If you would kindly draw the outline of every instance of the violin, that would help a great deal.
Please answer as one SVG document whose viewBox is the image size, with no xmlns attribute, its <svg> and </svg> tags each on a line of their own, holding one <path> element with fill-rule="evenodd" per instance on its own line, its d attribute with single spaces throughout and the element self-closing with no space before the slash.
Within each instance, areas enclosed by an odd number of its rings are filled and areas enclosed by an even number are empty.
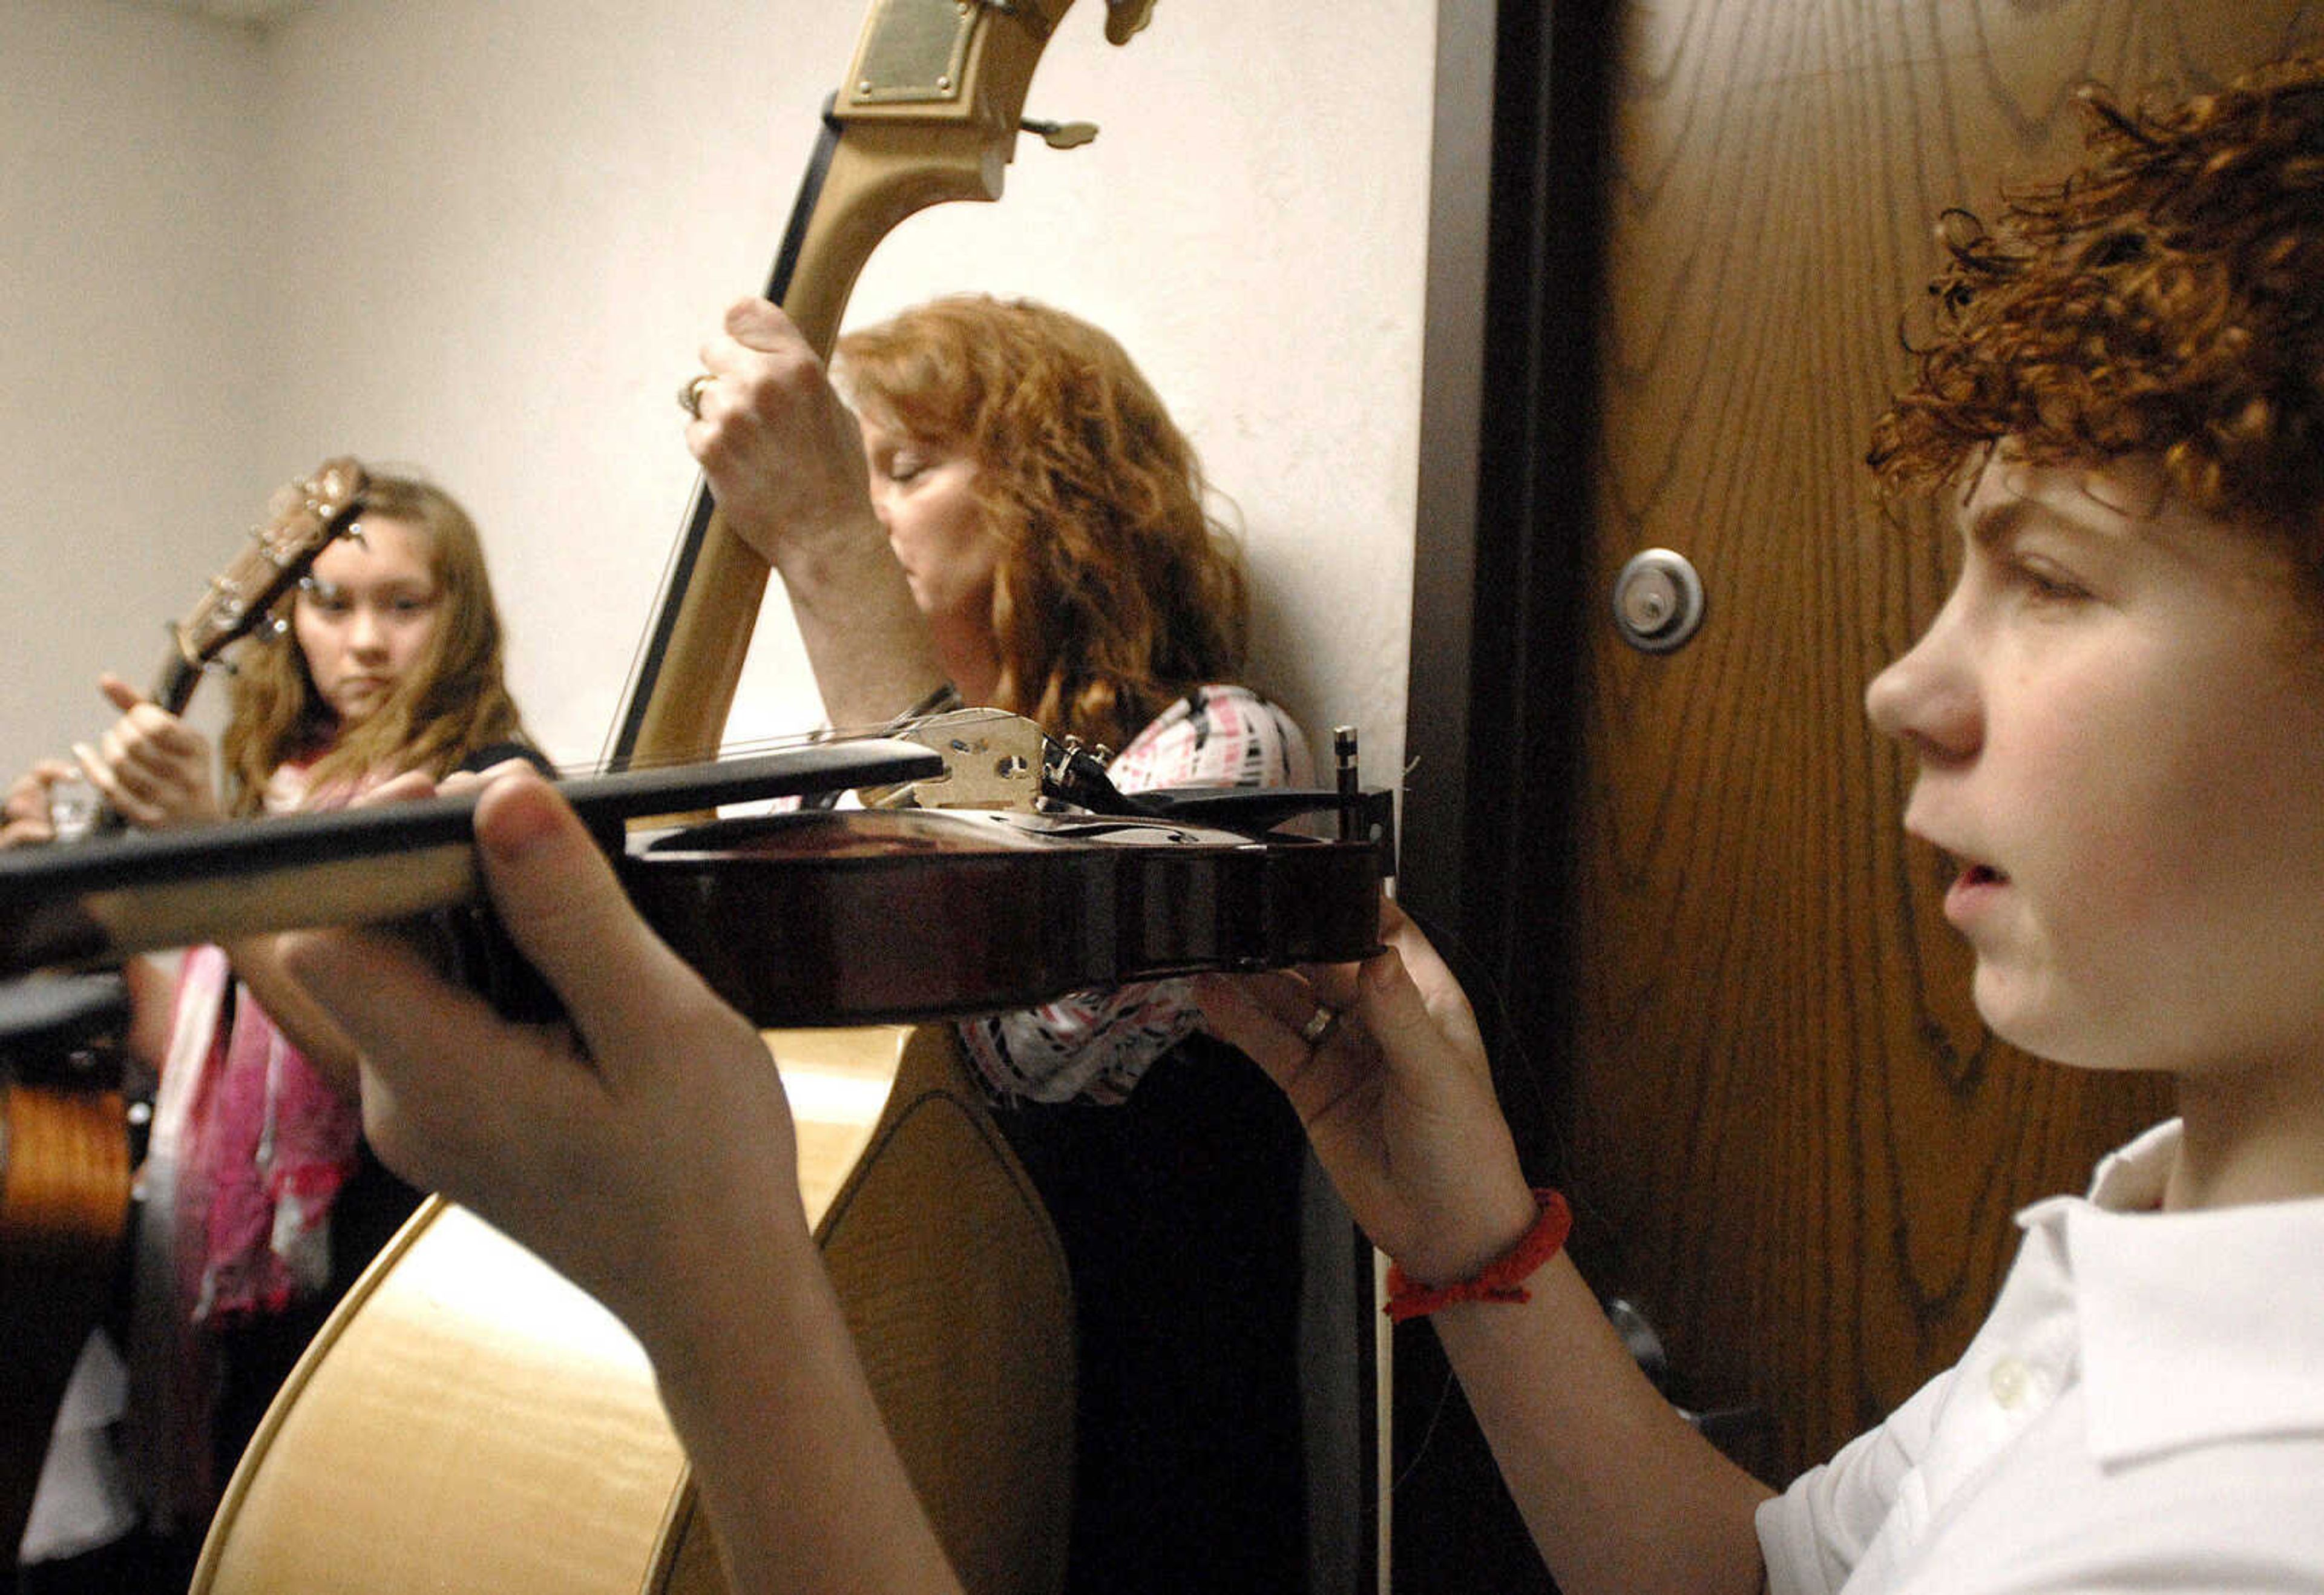
<svg viewBox="0 0 2324 1595">
<path fill-rule="evenodd" d="M 1113 792 L 1082 750 L 1052 745 L 1028 723 L 994 710 L 935 719 L 912 735 L 824 741 L 717 763 L 575 778 L 559 788 L 612 856 L 622 885 L 649 924 L 724 998 L 761 1028 L 812 1028 L 943 1018 L 1024 1007 L 1068 993 L 1204 970 L 1248 970 L 1360 959 L 1375 950 L 1379 897 L 1392 845 L 1387 794 L 1354 790 L 1351 738 L 1338 790 L 1231 789 L 1129 797 Z M 471 842 L 475 792 L 390 805 L 97 839 L 71 849 L 24 849 L 0 855 L 0 978 L 114 963 L 141 951 L 297 927 L 419 921 L 448 965 L 512 1014 L 540 1017 L 541 994 L 485 911 Z M 867 788 L 878 800 L 978 805 L 819 809 L 652 824 L 681 810 Z"/>
</svg>

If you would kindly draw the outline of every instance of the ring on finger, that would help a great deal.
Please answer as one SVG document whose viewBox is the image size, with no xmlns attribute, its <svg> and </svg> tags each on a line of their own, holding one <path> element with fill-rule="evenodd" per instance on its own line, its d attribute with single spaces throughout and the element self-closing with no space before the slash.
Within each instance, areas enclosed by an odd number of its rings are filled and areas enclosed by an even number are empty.
<svg viewBox="0 0 2324 1595">
<path fill-rule="evenodd" d="M 691 417 L 697 419 L 701 419 L 701 404 L 704 392 L 715 380 L 714 374 L 706 371 L 696 374 L 682 386 L 677 395 L 677 403 Z"/>
<path fill-rule="evenodd" d="M 1299 1028 L 1298 1033 L 1303 1042 L 1311 1047 L 1318 1046 L 1331 1032 L 1340 1018 L 1340 1010 L 1320 1003 L 1314 1012 Z"/>
</svg>

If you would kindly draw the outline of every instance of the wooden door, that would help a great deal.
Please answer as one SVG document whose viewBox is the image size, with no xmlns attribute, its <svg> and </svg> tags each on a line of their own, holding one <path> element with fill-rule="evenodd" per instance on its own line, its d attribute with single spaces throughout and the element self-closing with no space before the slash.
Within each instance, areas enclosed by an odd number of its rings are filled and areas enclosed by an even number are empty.
<svg viewBox="0 0 2324 1595">
<path fill-rule="evenodd" d="M 1966 1345 L 2015 1246 L 2012 1212 L 2037 1195 L 2080 1187 L 2095 1156 L 2169 1110 L 2155 1082 L 2082 1076 L 2020 1056 L 1986 1035 L 1967 997 L 1968 955 L 1941 917 L 1941 864 L 1897 829 L 1910 769 L 1863 724 L 1862 687 L 1934 611 L 1949 572 L 1930 514 L 1883 517 L 1860 464 L 1869 424 L 1906 372 L 1898 337 L 1933 267 L 1932 221 L 1946 205 L 1989 206 L 2000 178 L 2055 172 L 2080 147 L 2071 92 L 2084 79 L 2199 88 L 2319 32 L 2317 6 L 2282 0 L 1522 0 L 1501 6 L 1475 498 L 1467 525 L 1422 527 L 1423 568 L 1462 567 L 1465 591 L 1417 596 L 1406 898 L 1433 910 L 1508 1004 L 1499 1075 L 1534 1166 L 1575 1196 L 1578 1258 L 1600 1289 L 1635 1300 L 1662 1335 L 1685 1405 L 1757 1410 L 1744 1459 L 1779 1483 L 1894 1406 Z M 1446 1415 L 1426 1346 L 1398 1343 L 1397 1589 L 1466 1588 L 1493 1508 Z M 1650 546 L 1681 551 L 1702 573 L 1709 618 L 1694 641 L 1666 655 L 1637 651 L 1612 627 L 1609 595 L 1623 562 Z"/>
</svg>

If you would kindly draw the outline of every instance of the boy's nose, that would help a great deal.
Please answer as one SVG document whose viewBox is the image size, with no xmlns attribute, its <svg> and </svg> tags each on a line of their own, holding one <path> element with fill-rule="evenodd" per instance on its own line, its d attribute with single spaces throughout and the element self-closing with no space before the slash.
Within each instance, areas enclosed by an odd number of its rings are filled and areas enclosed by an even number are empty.
<svg viewBox="0 0 2324 1595">
<path fill-rule="evenodd" d="M 1909 686 L 1902 675 L 1909 653 L 1892 660 L 1872 678 L 1864 691 L 1864 711 L 1876 730 L 1891 738 L 1903 737 Z"/>
<path fill-rule="evenodd" d="M 1877 674 L 1866 687 L 1866 714 L 1877 730 L 1901 742 L 1923 761 L 1957 761 L 1974 754 L 1981 738 L 1981 715 L 1973 680 L 1956 656 L 1943 615 L 1913 648 Z"/>
</svg>

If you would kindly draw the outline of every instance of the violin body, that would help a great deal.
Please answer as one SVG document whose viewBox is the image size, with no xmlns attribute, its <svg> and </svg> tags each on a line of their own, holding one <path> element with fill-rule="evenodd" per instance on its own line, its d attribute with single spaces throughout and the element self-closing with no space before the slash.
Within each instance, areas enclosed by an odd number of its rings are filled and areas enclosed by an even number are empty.
<svg viewBox="0 0 2324 1595">
<path fill-rule="evenodd" d="M 981 810 L 788 813 L 687 828 L 632 846 L 619 865 L 626 889 L 651 924 L 728 1000 L 762 1028 L 870 1023 L 1023 1008 L 1069 993 L 1206 970 L 1231 971 L 1359 959 L 1376 948 L 1381 853 L 1376 845 L 1275 834 L 1264 839 L 1159 820 Z"/>
</svg>

